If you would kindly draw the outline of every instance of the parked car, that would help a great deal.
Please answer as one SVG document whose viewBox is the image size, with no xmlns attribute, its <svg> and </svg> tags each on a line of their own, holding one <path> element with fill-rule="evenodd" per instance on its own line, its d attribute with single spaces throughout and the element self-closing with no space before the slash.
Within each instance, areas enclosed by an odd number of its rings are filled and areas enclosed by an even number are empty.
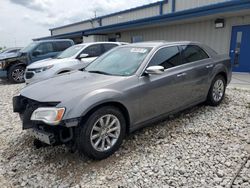
<svg viewBox="0 0 250 188">
<path fill-rule="evenodd" d="M 96 42 L 94 43 L 86 43 L 75 45 L 67 49 L 60 54 L 55 58 L 38 61 L 30 65 L 26 68 L 25 79 L 26 83 L 28 84 L 32 82 L 35 82 L 50 78 L 56 75 L 68 72 L 86 67 L 89 63 L 96 59 L 99 56 L 117 46 L 126 44 L 128 43 L 112 42 Z"/>
<path fill-rule="evenodd" d="M 31 129 L 34 137 L 47 144 L 55 144 L 64 143 L 84 154 L 94 159 L 103 159 L 114 153 L 120 146 L 125 135 L 155 121 L 165 118 L 169 115 L 206 101 L 209 105 L 216 106 L 222 102 L 227 85 L 231 79 L 231 66 L 229 57 L 219 55 L 205 45 L 194 42 L 146 42 L 117 47 L 108 52 L 93 62 L 82 71 L 77 71 L 29 85 L 20 91 L 20 95 L 13 98 L 13 106 L 14 112 L 18 112 L 22 118 L 23 124 L 23 129 Z"/>
<path fill-rule="evenodd" d="M 33 42 L 23 49 L 13 57 L 9 57 L 0 60 L 0 78 L 8 78 L 11 82 L 16 83 L 20 83 L 24 82 L 24 74 L 26 66 L 36 61 L 57 56 L 59 53 L 71 46 L 75 44 L 72 40 L 64 39 L 58 40 L 60 39 L 56 40 L 51 40 L 35 41 Z"/>
<path fill-rule="evenodd" d="M 15 57 L 16 55 L 22 48 L 18 47 L 14 47 L 16 48 L 9 48 L 4 50 L 0 52 L 0 60 L 8 58 Z"/>
</svg>

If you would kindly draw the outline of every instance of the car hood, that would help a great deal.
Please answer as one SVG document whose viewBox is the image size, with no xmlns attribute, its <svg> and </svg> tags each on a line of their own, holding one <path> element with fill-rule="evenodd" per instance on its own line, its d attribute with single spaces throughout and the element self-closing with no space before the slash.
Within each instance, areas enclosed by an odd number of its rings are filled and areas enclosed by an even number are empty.
<svg viewBox="0 0 250 188">
<path fill-rule="evenodd" d="M 27 68 L 30 69 L 38 68 L 51 65 L 54 65 L 66 62 L 75 61 L 75 59 L 68 58 L 60 59 L 55 59 L 50 58 L 46 59 L 39 61 L 33 63 L 28 66 Z"/>
<path fill-rule="evenodd" d="M 100 89 L 107 88 L 111 88 L 115 84 L 120 81 L 125 79 L 128 77 L 114 76 L 105 75 L 78 71 L 59 75 L 50 79 L 35 83 L 27 86 L 21 90 L 20 94 L 25 97 L 41 102 L 56 102 L 67 101 L 77 97 L 86 95 L 91 92 Z"/>
<path fill-rule="evenodd" d="M 0 60 L 2 60 L 12 58 L 18 57 L 20 54 L 18 53 L 3 53 L 5 54 L 0 54 Z"/>
</svg>

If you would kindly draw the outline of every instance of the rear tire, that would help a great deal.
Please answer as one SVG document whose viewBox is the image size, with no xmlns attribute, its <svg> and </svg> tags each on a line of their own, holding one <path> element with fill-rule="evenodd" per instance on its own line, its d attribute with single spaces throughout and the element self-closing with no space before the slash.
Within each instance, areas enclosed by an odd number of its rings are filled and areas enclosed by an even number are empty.
<svg viewBox="0 0 250 188">
<path fill-rule="evenodd" d="M 105 106 L 107 107 L 102 107 L 98 109 L 90 115 L 86 121 L 82 122 L 80 126 L 77 129 L 76 138 L 76 142 L 77 148 L 80 154 L 83 154 L 93 159 L 98 160 L 104 159 L 108 157 L 118 150 L 121 144 L 126 132 L 126 122 L 124 116 L 118 108 L 111 106 Z"/>
<path fill-rule="evenodd" d="M 9 68 L 8 73 L 8 78 L 10 82 L 15 83 L 22 83 L 26 80 L 24 80 L 25 67 L 20 65 L 18 66 L 13 66 Z"/>
<path fill-rule="evenodd" d="M 224 98 L 226 89 L 226 82 L 225 78 L 221 75 L 217 75 L 212 82 L 207 98 L 207 104 L 211 106 L 217 106 L 221 103 Z"/>
</svg>

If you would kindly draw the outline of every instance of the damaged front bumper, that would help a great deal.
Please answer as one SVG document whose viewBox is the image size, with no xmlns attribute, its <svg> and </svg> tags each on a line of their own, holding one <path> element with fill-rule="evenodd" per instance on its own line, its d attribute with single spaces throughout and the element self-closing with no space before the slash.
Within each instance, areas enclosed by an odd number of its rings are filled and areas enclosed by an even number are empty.
<svg viewBox="0 0 250 188">
<path fill-rule="evenodd" d="M 78 119 L 74 119 L 62 121 L 59 125 L 48 125 L 40 121 L 32 121 L 31 118 L 32 114 L 37 108 L 44 107 L 54 107 L 61 102 L 40 102 L 18 95 L 20 96 L 17 96 L 13 97 L 13 111 L 19 114 L 23 124 L 22 126 L 23 130 L 28 130 L 31 135 L 42 142 L 51 145 L 56 145 L 66 143 L 72 141 L 74 137 L 74 128 L 78 125 L 79 121 Z"/>
</svg>

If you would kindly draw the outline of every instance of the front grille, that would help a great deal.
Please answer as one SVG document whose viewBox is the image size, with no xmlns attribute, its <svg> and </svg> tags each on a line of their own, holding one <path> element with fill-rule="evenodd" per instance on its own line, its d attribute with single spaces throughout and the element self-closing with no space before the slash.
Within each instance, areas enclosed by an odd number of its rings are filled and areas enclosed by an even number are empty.
<svg viewBox="0 0 250 188">
<path fill-rule="evenodd" d="M 27 79 L 31 79 L 34 75 L 34 73 L 32 72 L 26 72 L 25 75 L 26 80 Z"/>
</svg>

